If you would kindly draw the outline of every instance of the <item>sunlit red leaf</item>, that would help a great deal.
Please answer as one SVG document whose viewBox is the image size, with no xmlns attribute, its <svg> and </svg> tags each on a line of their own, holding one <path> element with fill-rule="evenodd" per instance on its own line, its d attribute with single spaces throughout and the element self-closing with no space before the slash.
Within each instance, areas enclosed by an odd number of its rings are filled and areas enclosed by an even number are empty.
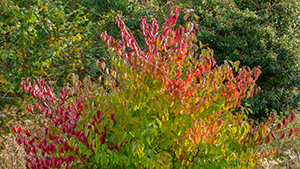
<svg viewBox="0 0 300 169">
<path fill-rule="evenodd" d="M 181 73 L 180 69 L 177 69 L 177 75 L 175 76 L 179 77 L 181 74 Z"/>
<path fill-rule="evenodd" d="M 290 123 L 293 122 L 294 118 L 295 117 L 290 114 L 289 115 L 289 121 Z"/>
<path fill-rule="evenodd" d="M 21 133 L 22 129 L 23 128 L 19 127 L 18 128 L 17 132 L 20 133 Z"/>
<path fill-rule="evenodd" d="M 17 133 L 16 128 L 14 125 L 13 128 L 12 128 L 15 133 Z"/>
<path fill-rule="evenodd" d="M 200 72 L 198 68 L 195 72 L 195 78 L 198 78 L 200 76 Z"/>
</svg>

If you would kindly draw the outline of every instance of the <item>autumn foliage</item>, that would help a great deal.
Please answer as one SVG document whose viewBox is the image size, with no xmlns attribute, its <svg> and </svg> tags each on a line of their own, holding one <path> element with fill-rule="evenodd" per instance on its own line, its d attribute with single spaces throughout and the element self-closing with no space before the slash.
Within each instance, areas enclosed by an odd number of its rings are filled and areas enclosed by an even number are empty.
<svg viewBox="0 0 300 169">
<path fill-rule="evenodd" d="M 34 96 L 39 102 L 32 107 L 28 106 L 28 111 L 44 113 L 43 131 L 24 131 L 16 126 L 12 129 L 18 134 L 17 142 L 24 145 L 28 153 L 27 168 L 50 167 L 56 167 L 60 165 L 88 168 L 100 167 L 135 167 L 150 168 L 173 167 L 178 168 L 185 166 L 196 168 L 216 168 L 229 167 L 250 168 L 259 164 L 260 160 L 275 152 L 275 149 L 258 149 L 259 145 L 299 133 L 299 128 L 286 129 L 288 134 L 275 132 L 280 128 L 286 128 L 287 124 L 292 122 L 296 115 L 290 115 L 288 119 L 283 118 L 282 123 L 274 124 L 275 114 L 271 113 L 269 118 L 264 119 L 264 123 L 255 128 L 253 120 L 247 118 L 248 110 L 241 106 L 241 100 L 253 97 L 260 88 L 255 83 L 259 76 L 261 70 L 256 67 L 252 69 L 246 66 L 239 68 L 239 63 L 229 61 L 220 66 L 215 64 L 212 50 L 201 44 L 196 38 L 196 23 L 188 22 L 184 27 L 175 25 L 180 11 L 176 8 L 172 8 L 161 30 L 155 18 L 149 26 L 146 16 L 141 18 L 141 31 L 145 41 L 145 47 L 139 46 L 132 34 L 120 17 L 116 17 L 116 24 L 120 29 L 121 40 L 117 40 L 103 32 L 101 38 L 109 49 L 110 59 L 110 65 L 106 66 L 103 58 L 97 64 L 107 74 L 99 79 L 104 85 L 94 84 L 87 77 L 82 84 L 76 76 L 72 75 L 73 86 L 61 91 L 61 97 L 56 97 L 40 78 L 32 83 L 27 80 L 21 83 L 24 90 Z"/>
</svg>

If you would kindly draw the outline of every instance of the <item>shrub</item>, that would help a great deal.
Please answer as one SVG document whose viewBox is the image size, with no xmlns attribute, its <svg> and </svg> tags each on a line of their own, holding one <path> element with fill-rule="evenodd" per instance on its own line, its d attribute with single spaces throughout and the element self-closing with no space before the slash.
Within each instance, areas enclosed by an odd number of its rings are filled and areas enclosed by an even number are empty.
<svg viewBox="0 0 300 169">
<path fill-rule="evenodd" d="M 44 81 L 39 77 L 36 82 L 34 79 L 32 84 L 27 77 L 26 82 L 23 81 L 21 84 L 24 90 L 39 101 L 32 106 L 27 106 L 27 110 L 34 114 L 34 108 L 39 112 L 43 114 L 45 118 L 41 118 L 40 124 L 39 124 L 42 130 L 27 130 L 23 132 L 21 127 L 13 126 L 13 130 L 19 136 L 16 140 L 19 145 L 23 144 L 25 147 L 25 152 L 27 153 L 26 162 L 26 167 L 41 168 L 47 168 L 51 167 L 56 168 L 63 166 L 70 168 L 70 164 L 78 164 L 75 166 L 89 168 L 94 167 L 97 162 L 105 160 L 106 149 L 120 151 L 120 150 L 124 142 L 113 144 L 108 141 L 110 137 L 110 129 L 116 125 L 115 115 L 113 113 L 109 116 L 103 112 L 98 111 L 86 113 L 83 109 L 84 104 L 87 100 L 91 100 L 91 95 L 87 94 L 89 92 L 88 88 L 76 88 L 76 86 L 62 91 L 58 100 L 48 86 L 44 86 Z M 78 85 L 78 77 L 74 76 L 73 81 Z M 69 99 L 66 97 L 68 96 L 72 97 Z"/>
<path fill-rule="evenodd" d="M 149 26 L 146 17 L 141 17 L 141 27 L 146 46 L 143 52 L 120 17 L 116 17 L 116 23 L 120 30 L 121 40 L 116 40 L 103 32 L 101 37 L 110 50 L 111 66 L 107 66 L 101 61 L 97 63 L 106 73 L 102 78 L 105 87 L 94 84 L 87 77 L 81 86 L 81 82 L 74 75 L 72 87 L 66 90 L 62 90 L 60 98 L 56 98 L 49 88 L 44 86 L 43 81 L 39 78 L 31 84 L 28 80 L 21 83 L 24 89 L 42 102 L 34 106 L 38 111 L 43 113 L 47 118 L 42 123 L 45 131 L 40 131 L 40 136 L 26 130 L 24 135 L 21 128 L 16 127 L 12 128 L 20 136 L 16 139 L 20 144 L 24 144 L 30 157 L 28 161 L 28 167 L 39 165 L 44 165 L 44 161 L 59 163 L 64 159 L 66 167 L 83 167 L 87 168 L 106 167 L 130 167 L 155 168 L 168 167 L 179 168 L 184 166 L 201 168 L 206 167 L 212 168 L 237 167 L 243 168 L 257 166 L 261 160 L 275 151 L 271 148 L 265 148 L 259 149 L 258 145 L 270 142 L 273 131 L 267 127 L 276 119 L 274 113 L 258 127 L 253 127 L 253 120 L 246 118 L 247 110 L 241 106 L 241 99 L 252 97 L 259 89 L 255 83 L 260 73 L 260 68 L 251 69 L 245 66 L 238 70 L 238 62 L 231 63 L 232 67 L 226 62 L 220 66 L 215 65 L 212 50 L 204 47 L 196 38 L 195 31 L 197 24 L 190 22 L 173 30 L 180 10 L 172 8 L 160 33 L 158 22 L 154 19 Z M 33 112 L 33 107 L 28 106 L 28 111 Z M 283 122 L 285 128 L 288 122 L 285 118 Z M 201 54 L 196 54 L 197 49 L 201 49 Z M 240 112 L 233 111 L 239 106 Z M 34 150 L 40 148 L 38 155 Z M 289 136 L 295 133 L 290 131 Z"/>
</svg>

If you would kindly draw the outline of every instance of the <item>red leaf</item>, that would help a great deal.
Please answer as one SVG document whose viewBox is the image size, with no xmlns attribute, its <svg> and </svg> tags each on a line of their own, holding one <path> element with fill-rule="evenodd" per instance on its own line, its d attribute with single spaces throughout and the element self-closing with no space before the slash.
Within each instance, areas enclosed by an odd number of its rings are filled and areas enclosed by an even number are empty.
<svg viewBox="0 0 300 169">
<path fill-rule="evenodd" d="M 20 126 L 17 131 L 19 134 L 22 130 L 22 128 Z"/>
<path fill-rule="evenodd" d="M 24 91 L 25 87 L 25 82 L 23 81 L 22 80 L 21 85 Z"/>
<path fill-rule="evenodd" d="M 271 135 L 274 139 L 275 141 L 277 139 L 274 133 L 272 131 Z"/>
<path fill-rule="evenodd" d="M 288 138 L 290 138 L 293 133 L 293 131 L 294 130 L 290 129 L 289 130 Z"/>
<path fill-rule="evenodd" d="M 115 148 L 109 144 L 108 143 L 108 147 L 111 151 L 112 150 Z"/>
<path fill-rule="evenodd" d="M 121 29 L 124 29 L 125 27 L 125 25 L 123 21 L 121 21 Z"/>
<path fill-rule="evenodd" d="M 197 79 L 200 75 L 200 72 L 198 68 L 195 72 L 195 76 Z"/>
<path fill-rule="evenodd" d="M 218 125 L 221 126 L 225 123 L 224 122 L 222 119 L 218 119 Z"/>
<path fill-rule="evenodd" d="M 114 147 L 117 151 L 120 151 L 121 146 L 120 148 L 116 143 Z"/>
<path fill-rule="evenodd" d="M 181 72 L 178 68 L 177 70 L 177 76 L 178 78 L 181 74 Z"/>
<path fill-rule="evenodd" d="M 45 133 L 47 136 L 49 129 L 49 128 L 45 128 Z"/>
<path fill-rule="evenodd" d="M 180 28 L 176 29 L 175 37 L 175 41 L 178 42 L 180 40 L 181 36 L 179 34 L 180 29 L 178 29 Z"/>
<path fill-rule="evenodd" d="M 280 139 L 284 138 L 285 134 L 284 132 L 280 132 Z"/>
<path fill-rule="evenodd" d="M 15 126 L 12 128 L 15 133 L 17 133 L 16 128 Z"/>
<path fill-rule="evenodd" d="M 37 152 L 37 151 L 36 147 L 33 147 L 32 151 L 35 155 Z"/>
<path fill-rule="evenodd" d="M 77 125 L 77 124 L 76 122 L 73 127 L 74 129 Z"/>
<path fill-rule="evenodd" d="M 268 134 L 265 138 L 265 144 L 268 144 L 270 140 L 270 136 L 269 138 Z"/>
<path fill-rule="evenodd" d="M 111 119 L 114 121 L 113 128 L 116 124 L 116 119 L 115 121 L 116 115 L 114 114 L 112 114 Z"/>
<path fill-rule="evenodd" d="M 276 131 L 277 129 L 278 131 L 281 127 L 281 124 L 279 123 L 277 123 Z"/>
<path fill-rule="evenodd" d="M 26 135 L 29 136 L 30 136 L 30 133 L 27 129 L 26 131 Z"/>
<path fill-rule="evenodd" d="M 290 123 L 293 122 L 294 118 L 295 117 L 290 114 L 289 115 L 289 121 Z"/>
<path fill-rule="evenodd" d="M 231 89 L 233 87 L 232 82 L 233 81 L 229 80 L 228 85 Z"/>
<path fill-rule="evenodd" d="M 212 61 L 213 67 L 216 63 L 215 60 L 212 56 Z"/>
<path fill-rule="evenodd" d="M 282 122 L 285 128 L 288 124 L 288 122 L 286 118 L 284 117 L 283 116 Z"/>
</svg>

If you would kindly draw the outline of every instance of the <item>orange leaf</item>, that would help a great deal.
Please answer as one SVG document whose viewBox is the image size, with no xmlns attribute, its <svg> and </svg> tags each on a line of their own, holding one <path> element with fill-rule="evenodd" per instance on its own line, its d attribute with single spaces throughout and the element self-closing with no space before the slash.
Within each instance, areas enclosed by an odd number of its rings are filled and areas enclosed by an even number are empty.
<svg viewBox="0 0 300 169">
<path fill-rule="evenodd" d="M 170 36 L 167 40 L 168 47 L 169 46 L 171 46 L 173 42 L 173 38 L 171 37 Z"/>
<path fill-rule="evenodd" d="M 101 69 L 104 69 L 105 67 L 105 62 L 101 62 L 100 65 Z"/>
</svg>

